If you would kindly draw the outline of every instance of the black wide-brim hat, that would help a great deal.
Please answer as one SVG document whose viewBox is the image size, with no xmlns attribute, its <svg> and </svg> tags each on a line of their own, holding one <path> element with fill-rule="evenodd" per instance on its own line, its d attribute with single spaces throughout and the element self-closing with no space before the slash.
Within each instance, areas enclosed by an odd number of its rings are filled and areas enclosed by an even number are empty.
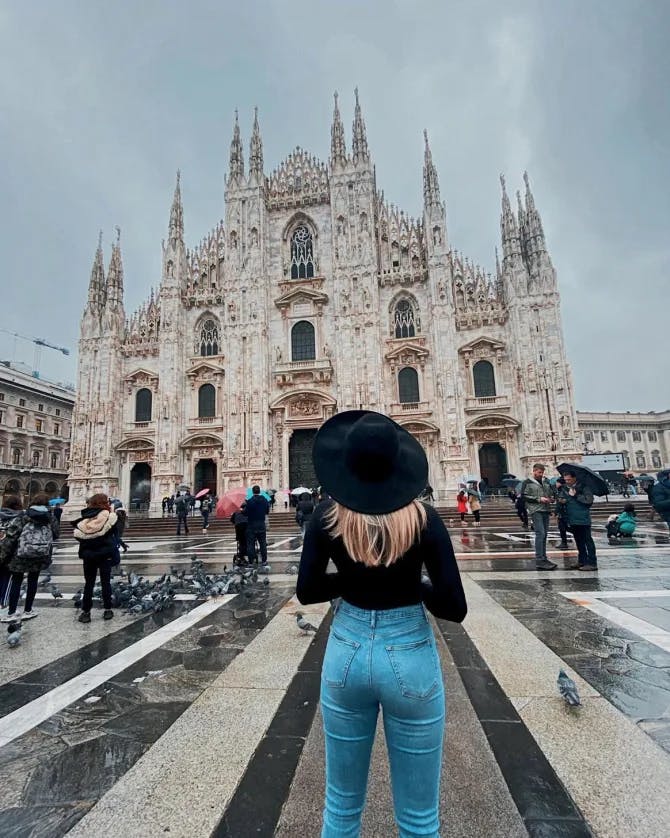
<svg viewBox="0 0 670 838">
<path fill-rule="evenodd" d="M 428 464 L 426 455 L 420 443 L 405 429 L 383 414 L 364 410 L 352 410 L 336 414 L 319 429 L 313 445 L 313 460 L 318 481 L 330 496 L 345 507 L 362 514 L 386 514 L 406 506 L 424 490 L 428 482 Z"/>
</svg>

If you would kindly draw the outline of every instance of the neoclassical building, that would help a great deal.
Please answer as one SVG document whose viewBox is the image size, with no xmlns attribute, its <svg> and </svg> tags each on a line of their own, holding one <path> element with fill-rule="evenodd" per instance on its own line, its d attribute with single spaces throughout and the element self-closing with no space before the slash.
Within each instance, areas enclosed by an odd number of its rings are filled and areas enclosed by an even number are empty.
<svg viewBox="0 0 670 838">
<path fill-rule="evenodd" d="M 328 164 L 298 146 L 273 172 L 266 173 L 258 116 L 254 117 L 247 167 L 236 115 L 225 192 L 225 217 L 195 247 L 186 248 L 179 174 L 162 251 L 160 287 L 129 319 L 124 309 L 122 256 L 118 236 L 106 272 L 100 244 L 95 255 L 81 328 L 77 398 L 73 427 L 70 496 L 77 504 L 94 488 L 155 503 L 182 483 L 219 492 L 255 481 L 275 489 L 315 483 L 310 456 L 313 437 L 323 421 L 341 409 L 367 408 L 388 413 L 419 439 L 429 456 L 431 485 L 440 492 L 452 488 L 467 474 L 484 475 L 496 486 L 505 470 L 523 474 L 534 460 L 558 461 L 580 455 L 571 373 L 565 352 L 557 280 L 527 177 L 515 213 L 502 180 L 501 248 L 493 276 L 451 247 L 436 170 L 425 135 L 422 217 L 414 218 L 387 202 L 377 183 L 357 93 L 349 148 L 336 96 Z"/>
</svg>

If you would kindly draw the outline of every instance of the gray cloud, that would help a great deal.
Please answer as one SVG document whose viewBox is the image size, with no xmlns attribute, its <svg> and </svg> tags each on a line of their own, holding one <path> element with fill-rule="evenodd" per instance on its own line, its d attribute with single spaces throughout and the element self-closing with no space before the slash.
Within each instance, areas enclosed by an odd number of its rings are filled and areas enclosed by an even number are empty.
<svg viewBox="0 0 670 838">
<path fill-rule="evenodd" d="M 29 0 L 0 9 L 0 94 L 4 118 L 0 141 L 4 199 L 0 207 L 0 243 L 4 257 L 3 326 L 75 347 L 98 228 L 104 229 L 108 252 L 115 223 L 122 227 L 127 310 L 133 310 L 160 280 L 160 242 L 165 233 L 176 167 L 182 168 L 187 238 L 194 245 L 223 214 L 223 183 L 234 107 L 238 106 L 247 143 L 254 104 L 259 106 L 267 171 L 298 144 L 327 159 L 333 89 L 339 89 L 346 122 L 351 124 L 354 85 L 359 87 L 379 184 L 389 198 L 414 215 L 421 211 L 422 128 L 428 129 L 446 201 L 451 244 L 491 270 L 499 233 L 499 172 L 506 172 L 511 189 L 520 187 L 523 168 L 528 168 L 560 283 L 566 339 L 580 409 L 664 409 L 670 404 L 661 332 L 666 323 L 670 263 L 669 116 L 664 97 L 670 70 L 666 43 L 670 12 L 663 0 L 639 4 L 628 0 L 473 2 L 251 2 L 236 5 L 199 1 L 123 3 Z M 42 371 L 57 378 L 74 379 L 74 364 L 45 351 Z M 11 340 L 0 335 L 0 356 L 12 355 Z M 30 345 L 19 344 L 20 355 L 31 358 Z"/>
</svg>

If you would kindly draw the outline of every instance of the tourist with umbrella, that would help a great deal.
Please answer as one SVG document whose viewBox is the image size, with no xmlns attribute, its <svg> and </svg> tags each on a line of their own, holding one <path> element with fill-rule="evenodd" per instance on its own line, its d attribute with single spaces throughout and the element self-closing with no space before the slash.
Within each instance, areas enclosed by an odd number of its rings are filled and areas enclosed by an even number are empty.
<svg viewBox="0 0 670 838">
<path fill-rule="evenodd" d="M 195 498 L 196 500 L 200 500 L 200 514 L 202 515 L 203 523 L 203 533 L 206 533 L 209 525 L 209 518 L 212 508 L 212 503 L 209 497 L 210 492 L 210 488 L 205 488 L 196 493 Z"/>
<path fill-rule="evenodd" d="M 578 467 L 572 466 L 564 468 L 559 467 L 563 479 L 562 483 L 557 483 L 558 504 L 564 507 L 568 525 L 575 540 L 578 552 L 578 561 L 569 567 L 575 569 L 582 571 L 597 571 L 597 562 L 596 549 L 591 532 L 591 516 L 590 509 L 594 500 L 594 494 L 587 481 L 578 479 Z"/>
<path fill-rule="evenodd" d="M 250 563 L 257 563 L 256 541 L 258 541 L 262 563 L 267 565 L 267 552 L 266 519 L 269 514 L 270 507 L 268 499 L 262 495 L 260 486 L 254 485 L 251 492 L 251 497 L 246 501 L 247 531 L 247 552 Z"/>
</svg>

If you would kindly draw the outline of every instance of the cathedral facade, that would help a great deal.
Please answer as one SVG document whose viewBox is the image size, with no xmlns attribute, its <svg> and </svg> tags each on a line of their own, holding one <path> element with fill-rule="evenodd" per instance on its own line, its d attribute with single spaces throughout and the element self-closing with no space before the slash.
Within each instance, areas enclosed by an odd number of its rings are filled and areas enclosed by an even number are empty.
<svg viewBox="0 0 670 838">
<path fill-rule="evenodd" d="M 430 483 L 441 496 L 469 476 L 486 476 L 494 487 L 506 471 L 524 475 L 534 461 L 558 462 L 580 456 L 571 374 L 565 353 L 557 280 L 527 176 L 514 213 L 502 180 L 501 249 L 493 277 L 451 247 L 437 174 L 425 136 L 422 216 L 415 219 L 387 203 L 377 184 L 357 93 L 349 150 L 336 96 L 328 164 L 297 147 L 270 175 L 265 173 L 259 118 L 254 119 L 247 167 L 236 115 L 225 192 L 225 217 L 194 249 L 186 249 L 179 174 L 162 249 L 162 275 L 158 292 L 128 319 L 124 310 L 122 254 L 117 237 L 106 272 L 100 243 L 96 252 L 81 329 L 77 393 L 71 449 L 70 499 L 76 507 L 95 489 L 119 496 L 126 502 L 150 502 L 153 510 L 181 484 L 221 494 L 229 488 L 256 483 L 278 489 L 316 485 L 311 463 L 311 443 L 320 425 L 337 411 L 364 408 L 386 413 L 408 429 L 424 446 L 430 463 Z"/>
</svg>

